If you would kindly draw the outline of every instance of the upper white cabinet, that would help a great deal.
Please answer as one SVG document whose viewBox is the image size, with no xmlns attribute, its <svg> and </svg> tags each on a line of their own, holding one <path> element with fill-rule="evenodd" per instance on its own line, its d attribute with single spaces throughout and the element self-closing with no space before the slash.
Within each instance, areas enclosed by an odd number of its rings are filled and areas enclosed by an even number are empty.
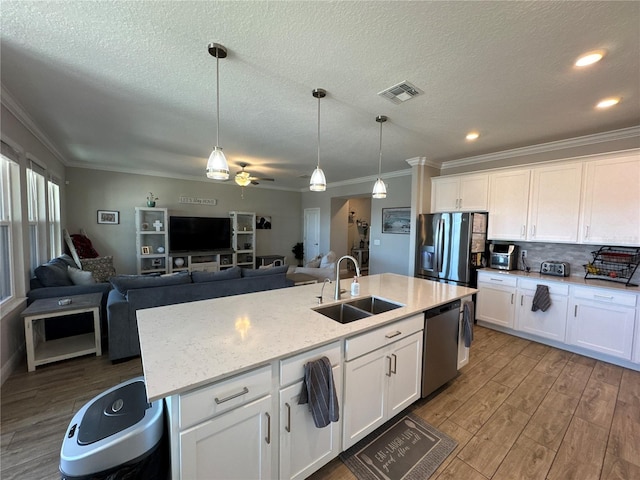
<svg viewBox="0 0 640 480">
<path fill-rule="evenodd" d="M 466 211 L 487 211 L 488 189 L 488 174 L 474 174 L 472 175 L 467 175 L 440 177 L 436 177 L 432 179 L 432 183 L 431 212 L 437 212 Z"/>
<path fill-rule="evenodd" d="M 583 206 L 580 224 L 580 243 L 640 246 L 640 152 L 635 151 L 630 153 L 609 156 L 603 159 L 586 162 L 585 167 L 585 187 L 583 193 Z"/>
<path fill-rule="evenodd" d="M 530 168 L 522 170 L 507 170 L 489 174 L 489 205 L 488 240 L 525 240 L 527 232 L 527 218 L 529 199 L 529 187 L 531 172 Z"/>
<path fill-rule="evenodd" d="M 556 243 L 576 243 L 578 239 L 578 229 L 582 180 L 582 163 L 568 163 L 532 169 L 532 176 L 526 239 L 532 241 L 544 241 Z"/>
</svg>

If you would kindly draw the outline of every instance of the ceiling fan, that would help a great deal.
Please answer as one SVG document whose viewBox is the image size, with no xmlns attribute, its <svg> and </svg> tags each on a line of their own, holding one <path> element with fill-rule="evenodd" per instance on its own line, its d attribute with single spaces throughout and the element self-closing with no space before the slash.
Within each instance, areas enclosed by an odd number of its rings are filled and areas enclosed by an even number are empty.
<svg viewBox="0 0 640 480">
<path fill-rule="evenodd" d="M 245 167 L 249 166 L 249 164 L 243 162 L 237 164 L 243 169 L 235 174 L 235 182 L 242 187 L 248 186 L 249 184 L 258 185 L 260 181 L 276 181 L 272 178 L 258 177 L 253 176 L 249 172 L 245 171 Z"/>
</svg>

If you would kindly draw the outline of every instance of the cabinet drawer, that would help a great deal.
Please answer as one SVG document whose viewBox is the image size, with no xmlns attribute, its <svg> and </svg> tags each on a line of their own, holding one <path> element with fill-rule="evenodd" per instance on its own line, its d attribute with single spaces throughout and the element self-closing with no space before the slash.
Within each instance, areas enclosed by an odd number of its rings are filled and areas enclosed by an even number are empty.
<svg viewBox="0 0 640 480">
<path fill-rule="evenodd" d="M 271 387 L 271 366 L 266 366 L 259 369 L 224 380 L 203 388 L 179 396 L 180 428 L 182 430 L 202 421 L 270 393 Z"/>
<path fill-rule="evenodd" d="M 564 296 L 568 296 L 569 292 L 569 285 L 563 284 L 556 282 L 540 280 L 522 279 L 522 277 L 519 281 L 518 285 L 521 289 L 535 291 L 538 285 L 546 285 L 549 289 L 549 293 L 552 294 Z"/>
<path fill-rule="evenodd" d="M 478 277 L 478 283 L 482 282 L 490 284 L 500 285 L 510 287 L 516 287 L 517 281 L 517 277 L 505 274 L 497 273 L 493 274 L 485 272 L 479 272 Z"/>
<path fill-rule="evenodd" d="M 307 362 L 318 359 L 325 356 L 329 359 L 333 367 L 339 365 L 341 360 L 340 343 L 336 342 L 331 344 L 320 347 L 280 361 L 280 385 L 285 386 L 301 380 L 304 376 L 304 366 Z"/>
<path fill-rule="evenodd" d="M 350 360 L 408 336 L 420 330 L 424 329 L 424 314 L 421 313 L 405 319 L 379 328 L 361 335 L 347 339 L 345 343 L 345 360 Z"/>
<path fill-rule="evenodd" d="M 586 287 L 573 287 L 573 297 L 578 298 L 624 306 L 635 307 L 637 295 L 596 288 Z"/>
</svg>

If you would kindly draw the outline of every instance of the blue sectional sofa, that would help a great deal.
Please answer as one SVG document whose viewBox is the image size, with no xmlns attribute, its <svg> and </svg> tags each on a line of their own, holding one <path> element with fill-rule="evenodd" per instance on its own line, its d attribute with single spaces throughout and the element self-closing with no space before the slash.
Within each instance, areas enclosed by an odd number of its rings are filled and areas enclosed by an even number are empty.
<svg viewBox="0 0 640 480">
<path fill-rule="evenodd" d="M 183 272 L 167 276 L 155 276 L 119 275 L 111 278 L 112 289 L 108 295 L 107 306 L 109 357 L 112 361 L 140 355 L 140 348 L 136 312 L 141 309 L 249 293 L 293 286 L 293 282 L 286 279 L 287 265 L 267 269 L 251 270 L 235 267 L 217 272 Z"/>
</svg>

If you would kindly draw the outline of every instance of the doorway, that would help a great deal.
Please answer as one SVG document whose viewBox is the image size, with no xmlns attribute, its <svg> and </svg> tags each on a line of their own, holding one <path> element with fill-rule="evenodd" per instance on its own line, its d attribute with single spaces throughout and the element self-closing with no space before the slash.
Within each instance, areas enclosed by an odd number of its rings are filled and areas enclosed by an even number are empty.
<svg viewBox="0 0 640 480">
<path fill-rule="evenodd" d="M 319 255 L 320 233 L 320 208 L 304 208 L 303 235 L 304 263 L 306 263 Z"/>
</svg>

